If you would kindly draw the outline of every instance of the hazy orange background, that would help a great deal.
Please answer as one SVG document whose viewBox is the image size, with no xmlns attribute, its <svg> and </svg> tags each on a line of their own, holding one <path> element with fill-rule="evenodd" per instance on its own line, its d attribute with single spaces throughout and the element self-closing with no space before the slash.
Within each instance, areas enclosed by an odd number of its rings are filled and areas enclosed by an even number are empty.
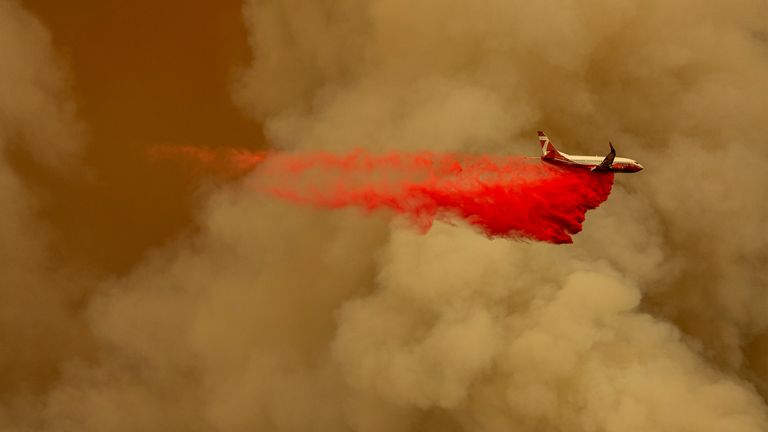
<svg viewBox="0 0 768 432">
<path fill-rule="evenodd" d="M 193 2 L 18 0 L 0 0 L 0 168 L 0 429 L 26 431 L 419 431 L 502 430 L 762 432 L 768 430 L 768 242 L 768 201 L 760 199 L 768 182 L 766 0 L 693 1 L 637 0 L 548 1 L 268 0 Z M 642 174 L 618 177 L 610 199 L 593 212 L 572 246 L 492 240 L 461 223 L 437 223 L 424 235 L 383 212 L 329 211 L 292 205 L 253 192 L 265 171 L 225 185 L 213 184 L 182 165 L 152 160 L 148 150 L 156 145 L 260 149 L 268 145 L 291 151 L 452 151 L 535 155 L 538 127 L 549 131 L 555 143 L 575 155 L 600 150 L 611 138 L 621 153 L 645 164 Z"/>
<path fill-rule="evenodd" d="M 48 27 L 61 62 L 69 68 L 73 98 L 86 129 L 85 166 L 92 170 L 74 179 L 54 177 L 46 170 L 38 169 L 20 154 L 15 155 L 16 163 L 24 167 L 23 172 L 45 195 L 43 215 L 54 227 L 54 246 L 58 256 L 98 265 L 104 272 L 126 271 L 148 247 L 160 244 L 189 223 L 192 196 L 195 186 L 177 167 L 153 163 L 147 157 L 147 148 L 160 144 L 176 144 L 257 148 L 263 145 L 259 124 L 245 117 L 233 103 L 228 90 L 239 68 L 246 65 L 250 55 L 239 0 L 224 0 L 217 3 L 173 1 L 158 2 L 143 0 L 129 2 L 25 0 L 23 4 Z"/>
</svg>

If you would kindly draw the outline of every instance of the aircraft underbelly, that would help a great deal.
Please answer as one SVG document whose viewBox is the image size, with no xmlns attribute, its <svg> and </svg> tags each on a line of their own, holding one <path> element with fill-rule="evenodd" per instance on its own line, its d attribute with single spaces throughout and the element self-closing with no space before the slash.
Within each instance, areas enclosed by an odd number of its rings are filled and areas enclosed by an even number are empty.
<svg viewBox="0 0 768 432">
<path fill-rule="evenodd" d="M 568 159 L 550 159 L 542 158 L 543 161 L 556 165 L 578 169 L 592 170 L 597 168 L 600 164 L 599 162 L 576 161 Z M 606 172 L 625 172 L 625 167 L 621 164 L 613 164 L 610 168 L 604 169 L 599 169 L 599 171 Z"/>
</svg>

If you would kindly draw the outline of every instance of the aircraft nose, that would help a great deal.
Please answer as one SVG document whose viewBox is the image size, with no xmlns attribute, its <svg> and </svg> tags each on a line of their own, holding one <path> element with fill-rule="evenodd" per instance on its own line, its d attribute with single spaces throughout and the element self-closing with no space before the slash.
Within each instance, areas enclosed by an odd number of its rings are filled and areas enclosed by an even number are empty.
<svg viewBox="0 0 768 432">
<path fill-rule="evenodd" d="M 643 165 L 639 164 L 640 163 L 635 163 L 635 172 L 639 171 L 644 169 Z"/>
</svg>

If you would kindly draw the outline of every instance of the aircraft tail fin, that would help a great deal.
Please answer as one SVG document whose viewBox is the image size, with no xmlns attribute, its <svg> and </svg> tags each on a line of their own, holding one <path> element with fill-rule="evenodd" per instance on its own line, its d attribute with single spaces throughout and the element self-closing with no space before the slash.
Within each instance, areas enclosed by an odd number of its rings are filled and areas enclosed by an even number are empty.
<svg viewBox="0 0 768 432">
<path fill-rule="evenodd" d="M 555 159 L 560 157 L 560 153 L 554 146 L 547 136 L 545 135 L 543 131 L 538 131 L 539 143 L 542 149 L 542 159 Z"/>
</svg>

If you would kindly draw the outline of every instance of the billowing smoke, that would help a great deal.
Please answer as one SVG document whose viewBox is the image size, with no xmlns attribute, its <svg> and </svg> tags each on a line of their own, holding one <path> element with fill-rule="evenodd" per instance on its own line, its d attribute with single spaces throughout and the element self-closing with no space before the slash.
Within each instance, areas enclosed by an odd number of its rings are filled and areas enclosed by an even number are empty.
<svg viewBox="0 0 768 432">
<path fill-rule="evenodd" d="M 234 150 L 218 150 L 185 147 L 177 148 L 157 147 L 150 153 L 157 158 L 178 158 L 231 176 L 257 168 L 248 184 L 253 190 L 291 202 L 329 208 L 358 207 L 369 211 L 387 209 L 402 215 L 423 232 L 428 231 L 436 218 L 449 221 L 457 217 L 477 227 L 490 237 L 525 238 L 556 243 L 572 243 L 571 235 L 581 231 L 586 211 L 595 208 L 608 197 L 613 183 L 613 174 L 557 167 L 523 157 L 500 157 L 456 154 L 412 153 L 395 153 L 376 155 L 359 150 L 345 154 L 323 153 L 256 153 Z"/>
<path fill-rule="evenodd" d="M 3 301 L 0 310 L 0 420 L 4 418 L 6 403 L 16 394 L 32 394 L 43 389 L 56 374 L 63 361 L 86 345 L 89 338 L 85 322 L 74 308 L 80 297 L 80 286 L 68 282 L 69 278 L 49 253 L 45 226 L 37 216 L 40 200 L 31 193 L 32 187 L 20 176 L 11 160 L 22 156 L 53 171 L 62 171 L 75 160 L 79 145 L 80 132 L 71 104 L 62 101 L 65 91 L 64 80 L 53 59 L 53 53 L 48 34 L 37 20 L 12 1 L 0 1 L 0 295 Z"/>
<path fill-rule="evenodd" d="M 128 274 L 105 281 L 87 302 L 87 321 L 100 349 L 98 360 L 60 362 L 61 377 L 42 395 L 6 390 L 8 429 L 95 431 L 174 430 L 377 431 L 767 431 L 768 357 L 767 202 L 762 199 L 768 161 L 766 9 L 763 0 L 699 2 L 623 1 L 338 1 L 252 0 L 245 7 L 254 59 L 234 91 L 238 102 L 264 123 L 266 138 L 276 150 L 341 152 L 363 147 L 372 153 L 403 152 L 534 154 L 536 129 L 546 129 L 562 148 L 573 153 L 599 152 L 610 138 L 620 153 L 644 161 L 644 172 L 618 178 L 610 199 L 593 212 L 572 246 L 490 239 L 468 224 L 437 222 L 425 236 L 376 214 L 364 219 L 353 209 L 331 212 L 283 203 L 251 193 L 249 179 L 215 190 L 198 216 L 198 230 L 152 253 Z M 18 321 L 8 334 L 19 334 L 30 323 Z M 40 340 L 62 341 L 41 331 Z"/>
</svg>

